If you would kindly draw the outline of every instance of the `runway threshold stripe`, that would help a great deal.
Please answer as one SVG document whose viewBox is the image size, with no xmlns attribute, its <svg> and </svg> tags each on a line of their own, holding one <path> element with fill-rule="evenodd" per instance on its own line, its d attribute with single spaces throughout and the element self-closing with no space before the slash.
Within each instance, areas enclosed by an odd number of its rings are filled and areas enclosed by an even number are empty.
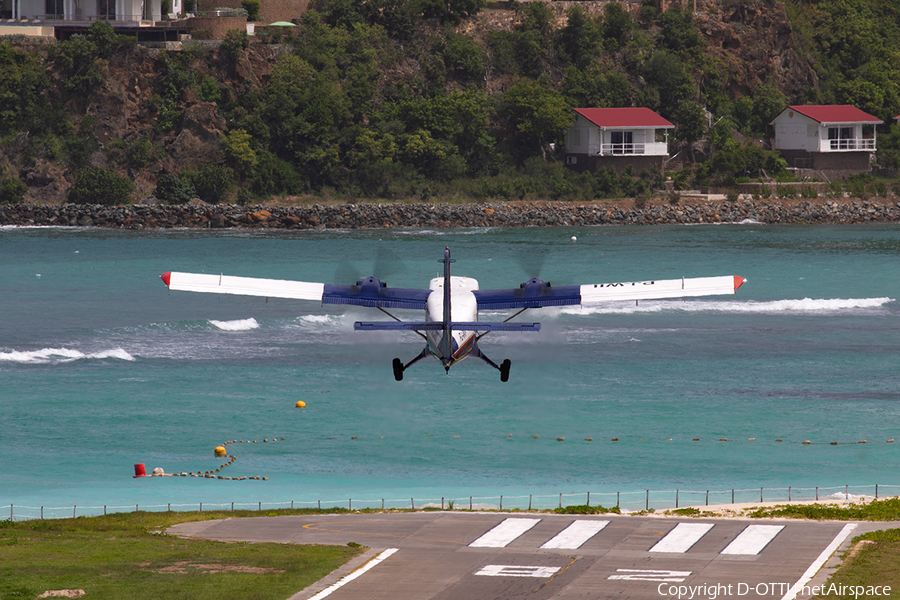
<svg viewBox="0 0 900 600">
<path fill-rule="evenodd" d="M 680 523 L 675 527 L 669 533 L 650 549 L 650 552 L 685 553 L 710 530 L 715 525 L 704 523 Z"/>
<path fill-rule="evenodd" d="M 379 564 L 387 558 L 397 552 L 398 548 L 392 548 L 383 551 L 376 557 L 368 562 L 361 568 L 347 575 L 334 584 L 312 596 L 309 600 L 320 600 L 328 596 L 341 587 L 352 581 Z"/>
<path fill-rule="evenodd" d="M 804 586 L 808 583 L 824 564 L 828 559 L 852 533 L 858 524 L 846 524 L 838 534 L 810 566 L 797 582 L 792 587 L 782 600 L 794 600 L 798 594 L 802 591 Z"/>
<path fill-rule="evenodd" d="M 734 539 L 720 554 L 739 555 L 755 555 L 762 551 L 780 532 L 785 527 L 782 525 L 750 525 Z"/>
<path fill-rule="evenodd" d="M 468 545 L 471 547 L 483 547 L 500 548 L 504 547 L 536 525 L 541 519 L 507 518 L 499 524 Z"/>
<path fill-rule="evenodd" d="M 578 549 L 585 543 L 610 523 L 604 520 L 576 520 L 550 540 L 541 546 L 541 549 Z"/>
</svg>

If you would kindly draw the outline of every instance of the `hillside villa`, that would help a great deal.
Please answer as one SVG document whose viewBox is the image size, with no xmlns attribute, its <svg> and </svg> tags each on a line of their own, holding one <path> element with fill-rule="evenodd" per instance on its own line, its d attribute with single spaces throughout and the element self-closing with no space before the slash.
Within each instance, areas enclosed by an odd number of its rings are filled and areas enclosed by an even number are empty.
<svg viewBox="0 0 900 600">
<path fill-rule="evenodd" d="M 566 134 L 566 167 L 576 171 L 595 171 L 601 168 L 612 168 L 620 172 L 631 166 L 636 173 L 649 169 L 662 170 L 668 157 L 668 132 L 674 125 L 649 108 L 575 108 L 576 121 Z"/>
</svg>

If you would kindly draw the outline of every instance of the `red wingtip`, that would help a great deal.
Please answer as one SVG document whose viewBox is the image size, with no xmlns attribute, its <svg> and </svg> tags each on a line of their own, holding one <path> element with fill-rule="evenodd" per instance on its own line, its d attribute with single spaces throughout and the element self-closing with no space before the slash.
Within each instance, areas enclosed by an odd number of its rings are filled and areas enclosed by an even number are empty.
<svg viewBox="0 0 900 600">
<path fill-rule="evenodd" d="M 736 291 L 742 284 L 746 282 L 746 281 L 747 280 L 740 276 L 734 276 L 734 290 Z"/>
<path fill-rule="evenodd" d="M 168 287 L 170 283 L 171 272 L 168 272 L 161 274 L 160 277 Z"/>
</svg>

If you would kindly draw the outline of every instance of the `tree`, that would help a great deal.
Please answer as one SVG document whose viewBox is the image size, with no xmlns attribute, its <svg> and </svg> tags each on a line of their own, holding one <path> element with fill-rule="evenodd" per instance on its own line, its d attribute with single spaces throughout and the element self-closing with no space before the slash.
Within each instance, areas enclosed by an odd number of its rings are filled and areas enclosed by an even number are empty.
<svg viewBox="0 0 900 600">
<path fill-rule="evenodd" d="M 567 23 L 557 34 L 557 45 L 559 54 L 565 59 L 571 62 L 580 69 L 584 69 L 591 61 L 599 48 L 602 41 L 602 32 L 599 24 L 588 16 L 580 5 L 576 4 L 566 11 Z"/>
<path fill-rule="evenodd" d="M 252 136 L 242 129 L 236 129 L 228 132 L 222 139 L 222 143 L 223 149 L 227 162 L 239 177 L 243 177 L 249 174 L 257 164 L 257 157 L 256 153 L 251 145 Z"/>
<path fill-rule="evenodd" d="M 704 46 L 704 42 L 693 22 L 693 16 L 690 11 L 674 6 L 665 11 L 660 18 L 662 30 L 660 36 L 662 45 L 674 52 L 685 53 L 690 53 L 698 50 Z"/>
<path fill-rule="evenodd" d="M 160 176 L 154 191 L 154 196 L 162 202 L 168 204 L 187 204 L 194 196 L 194 190 L 190 183 L 183 181 L 175 175 L 166 173 Z"/>
<path fill-rule="evenodd" d="M 107 169 L 89 167 L 76 172 L 75 180 L 68 194 L 68 201 L 77 204 L 98 204 L 112 206 L 126 204 L 129 196 L 135 189 L 134 184 L 129 180 Z"/>
<path fill-rule="evenodd" d="M 35 55 L 15 50 L 8 42 L 4 41 L 0 43 L 0 135 L 15 131 L 28 130 L 32 125 L 37 123 L 46 105 L 43 93 L 48 85 L 47 72 Z"/>
<path fill-rule="evenodd" d="M 625 46 L 631 37 L 634 26 L 634 22 L 630 14 L 624 10 L 620 3 L 610 3 L 605 6 L 602 33 L 606 48 L 613 51 L 618 50 Z"/>
<path fill-rule="evenodd" d="M 197 196 L 206 203 L 217 204 L 223 200 L 227 192 L 233 186 L 234 181 L 230 174 L 225 168 L 213 164 L 209 164 L 198 170 L 185 169 L 181 173 L 182 180 L 193 188 Z"/>
<path fill-rule="evenodd" d="M 0 177 L 0 204 L 16 204 L 21 202 L 28 189 L 25 183 L 16 178 Z"/>
<path fill-rule="evenodd" d="M 677 138 L 687 143 L 689 155 L 692 162 L 694 161 L 693 143 L 701 139 L 707 128 L 707 118 L 704 109 L 696 102 L 692 101 L 688 101 L 680 104 L 672 114 L 676 124 L 676 134 Z"/>
<path fill-rule="evenodd" d="M 562 136 L 565 130 L 572 125 L 574 119 L 572 111 L 560 93 L 544 87 L 533 81 L 524 80 L 513 85 L 500 101 L 497 113 L 506 126 L 515 153 L 523 159 L 538 152 L 546 159 L 546 145 Z"/>
</svg>

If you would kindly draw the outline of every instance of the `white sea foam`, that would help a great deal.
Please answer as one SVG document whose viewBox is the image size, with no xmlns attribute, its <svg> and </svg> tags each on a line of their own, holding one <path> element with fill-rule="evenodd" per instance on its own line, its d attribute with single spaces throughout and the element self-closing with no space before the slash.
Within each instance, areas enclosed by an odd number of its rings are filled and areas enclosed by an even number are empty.
<svg viewBox="0 0 900 600">
<path fill-rule="evenodd" d="M 874 298 L 824 299 L 790 299 L 767 301 L 712 301 L 690 300 L 686 301 L 674 300 L 643 301 L 636 306 L 630 303 L 605 303 L 589 304 L 582 307 L 573 306 L 559 309 L 559 313 L 578 315 L 647 313 L 668 311 L 699 312 L 766 313 L 813 313 L 830 312 L 853 309 L 874 309 L 896 300 L 886 297 Z"/>
<path fill-rule="evenodd" d="M 28 351 L 0 351 L 0 362 L 27 364 L 42 364 L 63 363 L 83 359 L 103 359 L 112 358 L 129 361 L 135 361 L 134 357 L 121 348 L 111 349 L 88 353 L 66 348 L 45 348 L 40 350 Z"/>
<path fill-rule="evenodd" d="M 328 323 L 335 322 L 340 319 L 338 315 L 304 315 L 298 318 L 303 321 L 310 323 Z"/>
<path fill-rule="evenodd" d="M 259 323 L 253 318 L 237 320 L 227 321 L 208 320 L 211 324 L 220 329 L 226 331 L 245 331 L 259 328 Z"/>
</svg>

